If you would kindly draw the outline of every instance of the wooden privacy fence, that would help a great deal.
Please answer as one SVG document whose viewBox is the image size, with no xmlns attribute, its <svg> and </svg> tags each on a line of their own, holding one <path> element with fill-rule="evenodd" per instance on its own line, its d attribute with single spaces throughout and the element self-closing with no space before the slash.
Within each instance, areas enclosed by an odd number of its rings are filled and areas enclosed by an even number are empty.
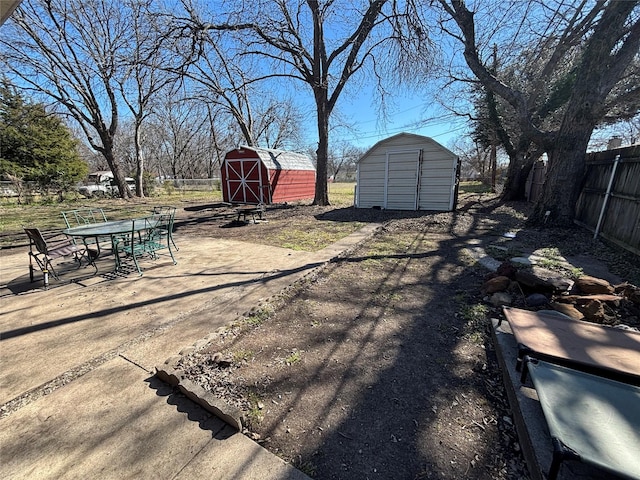
<svg viewBox="0 0 640 480">
<path fill-rule="evenodd" d="M 640 256 L 640 145 L 628 147 L 587 154 L 586 161 L 586 172 L 581 193 L 577 202 L 575 223 L 594 232 L 594 238 L 600 236 Z"/>
<path fill-rule="evenodd" d="M 534 202 L 542 193 L 546 171 L 546 166 L 544 160 L 539 160 L 535 162 L 529 175 L 525 187 L 525 194 L 528 202 Z"/>
</svg>

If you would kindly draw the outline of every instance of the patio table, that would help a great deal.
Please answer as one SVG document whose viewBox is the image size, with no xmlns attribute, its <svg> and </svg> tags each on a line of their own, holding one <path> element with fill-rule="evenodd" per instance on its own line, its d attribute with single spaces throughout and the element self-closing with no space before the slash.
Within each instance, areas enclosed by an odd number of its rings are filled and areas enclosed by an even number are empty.
<svg viewBox="0 0 640 480">
<path fill-rule="evenodd" d="M 116 239 L 119 235 L 129 234 L 133 232 L 139 232 L 149 227 L 149 218 L 153 218 L 153 216 L 148 217 L 110 221 L 91 224 L 68 228 L 63 230 L 64 234 L 70 237 L 82 239 L 84 244 L 87 245 L 87 239 L 92 238 L 96 240 L 97 252 L 93 258 L 93 263 L 100 255 L 101 251 L 99 243 L 97 241 L 98 237 L 110 237 L 113 251 L 115 256 L 116 271 L 120 266 L 119 260 L 115 243 Z M 97 271 L 97 265 L 93 265 Z"/>
</svg>

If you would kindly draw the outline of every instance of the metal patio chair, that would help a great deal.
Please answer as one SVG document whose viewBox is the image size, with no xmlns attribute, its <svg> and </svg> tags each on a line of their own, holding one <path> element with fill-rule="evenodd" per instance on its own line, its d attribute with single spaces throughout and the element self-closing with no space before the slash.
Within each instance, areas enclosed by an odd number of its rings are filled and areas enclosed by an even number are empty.
<svg viewBox="0 0 640 480">
<path fill-rule="evenodd" d="M 139 275 L 143 275 L 139 261 L 141 257 L 147 256 L 154 260 L 164 253 L 158 253 L 166 249 L 174 264 L 177 264 L 171 247 L 172 243 L 171 236 L 166 233 L 170 231 L 172 225 L 171 214 L 157 214 L 146 218 L 140 219 L 136 219 L 135 222 L 144 222 L 144 229 L 134 223 L 131 233 L 124 236 L 115 243 L 117 260 L 118 264 L 121 264 L 120 255 L 122 254 L 133 259 L 135 265 Z"/>
<path fill-rule="evenodd" d="M 82 258 L 87 258 L 88 263 L 97 268 L 94 263 L 92 257 L 92 253 L 83 245 L 78 245 L 69 238 L 62 239 L 60 234 L 46 240 L 39 228 L 26 228 L 25 226 L 24 230 L 29 239 L 29 267 L 30 281 L 34 283 L 34 261 L 43 274 L 44 284 L 45 290 L 49 286 L 49 272 L 56 279 L 60 279 L 51 261 L 61 258 L 72 256 L 78 264 L 78 269 L 82 264 Z"/>
<path fill-rule="evenodd" d="M 107 222 L 107 218 L 102 208 L 86 208 L 73 210 L 63 211 L 61 213 L 67 228 L 75 227 L 92 224 Z M 100 243 L 105 243 L 109 248 L 111 244 L 111 239 L 108 235 L 103 237 L 96 237 L 95 239 L 85 238 L 82 240 L 86 245 L 95 244 L 100 251 Z M 73 238 L 74 243 L 78 242 Z"/>
<path fill-rule="evenodd" d="M 174 224 L 175 218 L 176 208 L 171 206 L 155 206 L 153 210 L 154 215 L 168 215 L 170 216 L 168 228 L 164 231 L 158 232 L 169 237 L 169 239 L 176 251 L 179 251 L 179 248 L 176 244 L 173 237 Z"/>
<path fill-rule="evenodd" d="M 79 209 L 60 212 L 68 228 L 90 224 L 98 223 L 108 221 L 102 208 L 88 208 L 84 209 Z"/>
</svg>

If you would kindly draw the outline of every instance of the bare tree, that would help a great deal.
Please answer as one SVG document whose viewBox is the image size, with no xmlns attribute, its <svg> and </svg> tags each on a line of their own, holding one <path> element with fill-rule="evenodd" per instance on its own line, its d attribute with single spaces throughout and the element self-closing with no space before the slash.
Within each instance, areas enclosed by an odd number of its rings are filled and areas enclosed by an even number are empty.
<svg viewBox="0 0 640 480">
<path fill-rule="evenodd" d="M 150 160 L 150 168 L 153 168 L 158 176 L 168 178 L 192 178 L 195 173 L 200 177 L 211 168 L 208 164 L 213 152 L 206 151 L 210 148 L 211 128 L 209 112 L 205 105 L 198 100 L 176 99 L 157 106 L 152 118 L 147 143 Z"/>
<path fill-rule="evenodd" d="M 199 95 L 202 101 L 215 104 L 225 109 L 230 117 L 234 119 L 241 131 L 246 144 L 250 146 L 256 146 L 256 141 L 254 127 L 254 112 L 251 100 L 254 89 L 249 78 L 247 69 L 229 53 L 222 49 L 222 42 L 218 40 L 219 35 L 209 31 L 209 35 L 201 37 L 202 41 L 198 53 L 195 57 L 186 50 L 183 64 L 180 68 L 182 75 L 201 87 Z"/>
<path fill-rule="evenodd" d="M 283 149 L 287 147 L 295 149 L 301 144 L 301 131 L 302 115 L 296 107 L 292 99 L 286 99 L 279 101 L 270 95 L 263 101 L 258 103 L 256 107 L 256 119 L 254 123 L 255 137 L 259 145 L 274 149 Z"/>
<path fill-rule="evenodd" d="M 618 138 L 622 146 L 631 145 L 640 143 L 640 112 L 636 117 L 622 121 L 610 126 L 605 126 L 596 130 L 591 141 L 591 148 L 605 149 L 609 147 L 610 141 L 614 138 Z"/>
<path fill-rule="evenodd" d="M 505 83 L 505 79 L 493 74 L 480 55 L 475 18 L 463 0 L 440 0 L 440 3 L 459 28 L 460 34 L 451 33 L 463 44 L 465 61 L 480 83 L 507 102 L 513 110 L 524 149 L 530 141 L 540 150 L 548 152 L 549 166 L 543 193 L 530 220 L 534 223 L 544 221 L 546 211 L 551 211 L 553 221 L 559 224 L 571 224 L 584 170 L 584 156 L 592 131 L 606 115 L 612 93 L 621 80 L 627 78 L 637 59 L 640 42 L 640 18 L 637 1 L 618 2 L 614 1 L 595 2 L 588 10 L 586 2 L 561 2 L 553 15 L 561 18 L 566 28 L 556 34 L 543 36 L 535 51 L 540 52 L 546 48 L 551 52 L 541 71 L 534 76 L 534 85 L 526 91 L 517 82 Z M 549 112 L 558 110 L 557 124 L 549 124 L 537 113 L 544 112 L 546 107 Z M 627 100 L 636 99 L 640 92 L 639 85 L 628 84 L 625 93 Z M 559 66 L 572 57 L 576 57 L 569 72 Z"/>
<path fill-rule="evenodd" d="M 411 14 L 398 14 L 400 3 L 387 0 L 375 0 L 364 2 L 320 2 L 316 0 L 266 0 L 252 3 L 225 22 L 217 24 L 204 22 L 192 15 L 190 27 L 195 38 L 210 30 L 239 32 L 238 39 L 247 45 L 242 55 L 262 59 L 270 68 L 253 81 L 266 78 L 283 77 L 300 81 L 311 89 L 315 105 L 318 137 L 316 186 L 314 204 L 329 205 L 327 184 L 329 145 L 329 125 L 331 116 L 341 95 L 354 75 L 363 73 L 366 65 L 371 64 L 373 72 L 377 75 L 375 52 L 384 45 L 415 38 L 425 38 L 420 28 L 413 28 Z M 412 2 L 401 5 L 410 10 Z M 375 39 L 372 32 L 379 32 Z"/>
<path fill-rule="evenodd" d="M 113 174 L 122 198 L 131 197 L 118 161 L 114 155 L 114 142 L 119 120 L 119 110 L 116 87 L 116 79 L 119 73 L 118 54 L 131 40 L 129 35 L 131 31 L 130 16 L 115 3 L 96 0 L 36 0 L 22 3 L 3 27 L 3 34 L 0 40 L 2 51 L 0 59 L 6 70 L 27 88 L 44 95 L 61 105 L 78 122 L 91 147 L 102 154 Z"/>
<path fill-rule="evenodd" d="M 163 67 L 167 62 L 168 51 L 162 48 L 160 33 L 163 27 L 159 22 L 163 17 L 150 12 L 151 0 L 128 0 L 122 4 L 127 7 L 131 20 L 131 29 L 132 41 L 119 52 L 119 62 L 124 68 L 122 75 L 116 79 L 119 90 L 125 103 L 133 117 L 133 142 L 135 155 L 136 175 L 136 195 L 144 198 L 143 183 L 143 176 L 145 169 L 145 164 L 142 145 L 142 130 L 144 121 L 152 112 L 151 107 L 157 95 L 161 93 L 169 97 L 173 94 L 171 87 L 177 84 L 178 78 Z"/>
<path fill-rule="evenodd" d="M 488 177 L 490 156 L 489 148 L 485 146 L 480 145 L 479 141 L 475 140 L 468 136 L 456 138 L 456 140 L 448 147 L 460 157 L 461 163 L 461 167 L 460 178 L 466 180 L 473 180 L 477 179 L 486 183 Z"/>
<path fill-rule="evenodd" d="M 225 153 L 238 145 L 235 139 L 236 135 L 232 128 L 223 128 L 228 123 L 224 120 L 219 122 L 219 118 L 225 119 L 225 112 L 213 105 L 207 103 L 207 114 L 209 134 L 207 143 L 207 155 L 206 178 L 220 178 L 220 169 Z"/>
<path fill-rule="evenodd" d="M 205 24 L 203 17 L 216 14 L 205 12 L 203 4 L 196 8 L 189 2 L 184 0 L 183 4 L 189 17 L 189 20 L 174 17 L 174 29 L 178 32 L 166 34 L 165 43 L 171 44 L 176 54 L 181 60 L 165 67 L 179 73 L 191 85 L 192 95 L 208 105 L 214 105 L 218 115 L 226 113 L 227 117 L 237 125 L 243 137 L 242 143 L 251 146 L 265 146 L 271 148 L 277 148 L 286 144 L 297 144 L 300 134 L 300 117 L 292 101 L 275 94 L 280 89 L 276 86 L 254 81 L 259 75 L 249 56 L 243 55 L 243 47 L 228 36 L 227 27 L 221 26 L 197 30 L 185 38 L 183 30 L 185 23 L 200 26 Z"/>
<path fill-rule="evenodd" d="M 329 172 L 331 177 L 335 182 L 340 178 L 353 178 L 358 160 L 366 153 L 367 149 L 363 147 L 358 147 L 350 143 L 342 142 L 337 147 L 330 150 L 329 159 Z"/>
</svg>

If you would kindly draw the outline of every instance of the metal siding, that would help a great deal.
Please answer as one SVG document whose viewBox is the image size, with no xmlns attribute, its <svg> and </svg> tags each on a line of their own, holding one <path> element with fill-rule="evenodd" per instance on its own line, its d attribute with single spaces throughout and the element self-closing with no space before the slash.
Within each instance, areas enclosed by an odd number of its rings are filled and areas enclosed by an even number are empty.
<svg viewBox="0 0 640 480">
<path fill-rule="evenodd" d="M 414 210 L 417 205 L 412 201 L 419 186 L 417 209 L 447 211 L 452 209 L 454 204 L 457 158 L 455 154 L 430 138 L 412 134 L 402 133 L 381 141 L 372 147 L 358 162 L 358 208 L 367 208 L 379 206 L 387 208 L 398 208 Z M 423 154 L 419 175 L 419 184 L 417 176 L 414 180 L 405 177 L 407 184 L 403 184 L 399 177 L 406 174 L 406 166 L 402 166 L 399 173 L 391 172 L 390 184 L 385 183 L 385 166 L 387 152 L 411 151 L 422 150 Z M 392 202 L 384 207 L 384 192 L 385 186 L 392 188 L 391 197 Z"/>
<path fill-rule="evenodd" d="M 225 201 L 236 203 L 246 203 L 250 204 L 292 201 L 313 198 L 315 194 L 315 169 L 309 157 L 299 153 L 242 146 L 229 152 L 225 156 L 223 172 L 223 196 Z"/>
<path fill-rule="evenodd" d="M 275 180 L 275 172 L 271 170 L 273 191 L 272 202 L 277 203 L 314 198 L 315 194 L 315 171 L 297 171 L 291 170 L 289 171 L 281 171 L 279 178 Z"/>
<path fill-rule="evenodd" d="M 424 160 L 422 166 L 422 173 L 418 209 L 424 210 L 448 211 L 453 207 L 455 190 L 455 173 L 457 166 L 457 157 L 443 157 L 443 152 L 433 148 L 429 148 L 424 150 Z"/>
<path fill-rule="evenodd" d="M 383 207 L 384 201 L 385 155 L 380 156 L 373 156 L 366 162 L 358 164 L 359 179 L 358 188 L 358 207 L 362 208 Z"/>
<path fill-rule="evenodd" d="M 247 147 L 243 147 L 243 149 L 255 152 L 269 170 L 295 170 L 316 171 L 312 161 L 307 155 L 299 153 L 281 150 Z"/>
<path fill-rule="evenodd" d="M 385 208 L 389 209 L 406 210 L 415 210 L 418 179 L 418 171 L 419 151 L 415 150 L 403 151 L 389 152 L 387 155 L 387 162 L 388 168 L 386 186 L 386 195 Z"/>
</svg>

